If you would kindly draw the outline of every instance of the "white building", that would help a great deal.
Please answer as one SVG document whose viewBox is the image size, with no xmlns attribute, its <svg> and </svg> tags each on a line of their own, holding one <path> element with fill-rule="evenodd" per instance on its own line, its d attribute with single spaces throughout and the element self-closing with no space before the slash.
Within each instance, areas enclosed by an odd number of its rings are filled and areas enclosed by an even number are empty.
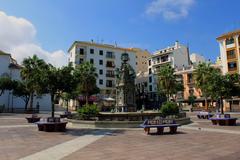
<svg viewBox="0 0 240 160">
<path fill-rule="evenodd" d="M 68 61 L 73 63 L 74 67 L 79 64 L 80 64 L 85 61 L 90 61 L 88 62 L 93 63 L 97 70 L 98 75 L 97 82 L 97 86 L 100 88 L 101 92 L 100 91 L 101 96 L 106 97 L 115 97 L 115 73 L 114 73 L 116 68 L 120 68 L 121 64 L 121 57 L 122 53 L 126 53 L 125 52 L 129 54 L 130 61 L 129 62 L 132 67 L 136 71 L 137 67 L 136 66 L 136 52 L 138 52 L 134 49 L 126 48 L 124 48 L 112 45 L 95 43 L 93 42 L 75 41 L 71 46 L 68 51 L 68 52 L 70 56 Z"/>
<path fill-rule="evenodd" d="M 205 56 L 204 58 L 203 56 L 196 53 L 192 53 L 190 56 L 190 61 L 191 59 L 192 64 L 198 65 L 199 63 L 206 62 Z"/>
<path fill-rule="evenodd" d="M 13 59 L 10 54 L 0 51 L 0 77 L 4 77 L 5 76 L 9 77 L 14 80 L 21 80 L 20 73 L 21 66 L 17 64 L 16 60 Z M 25 106 L 25 105 L 24 101 L 20 98 L 16 97 L 12 95 L 12 91 L 4 91 L 4 94 L 0 96 L 0 105 L 4 105 L 6 110 L 12 111 L 23 110 Z M 39 102 L 40 107 L 40 111 L 47 111 L 51 110 L 51 101 L 50 96 L 46 95 L 44 96 L 39 96 L 34 98 L 34 101 L 33 106 L 36 107 L 36 103 Z"/>
<path fill-rule="evenodd" d="M 156 100 L 157 96 L 156 91 L 157 93 L 157 72 L 158 70 L 162 65 L 169 64 L 175 69 L 180 68 L 186 67 L 186 68 L 190 66 L 189 50 L 187 46 L 181 45 L 177 40 L 174 45 L 157 51 L 149 58 L 148 67 L 149 72 L 148 87 L 148 91 L 152 100 Z"/>
</svg>

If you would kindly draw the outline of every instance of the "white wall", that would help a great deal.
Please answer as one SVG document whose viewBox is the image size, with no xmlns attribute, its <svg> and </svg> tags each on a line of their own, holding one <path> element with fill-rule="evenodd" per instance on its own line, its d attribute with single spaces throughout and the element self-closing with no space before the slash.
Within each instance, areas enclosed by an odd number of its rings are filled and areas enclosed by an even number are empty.
<svg viewBox="0 0 240 160">
<path fill-rule="evenodd" d="M 23 108 L 23 110 L 25 106 L 25 102 L 20 98 L 13 96 L 12 97 L 11 91 L 5 91 L 3 95 L 1 96 L 0 97 L 0 105 L 4 104 L 5 106 L 5 108 L 10 108 L 8 109 L 15 108 Z M 9 69 L 10 59 L 10 55 L 4 56 L 6 55 L 0 55 L 0 76 L 4 73 L 8 73 L 11 78 L 15 80 L 21 80 L 20 73 L 20 69 Z M 50 95 L 43 95 L 41 99 L 34 98 L 34 102 L 33 106 L 36 107 L 36 103 L 39 102 L 40 106 L 40 111 L 50 111 L 51 109 L 51 102 Z"/>
</svg>

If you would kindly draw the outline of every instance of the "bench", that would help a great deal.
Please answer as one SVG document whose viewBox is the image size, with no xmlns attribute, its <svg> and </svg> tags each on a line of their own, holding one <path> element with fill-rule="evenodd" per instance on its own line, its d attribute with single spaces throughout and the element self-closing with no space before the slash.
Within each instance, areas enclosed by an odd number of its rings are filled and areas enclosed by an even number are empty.
<svg viewBox="0 0 240 160">
<path fill-rule="evenodd" d="M 35 114 L 34 114 L 30 117 L 26 117 L 26 118 L 29 124 L 30 123 L 34 123 L 40 121 L 41 117 L 39 117 Z"/>
<path fill-rule="evenodd" d="M 71 118 L 72 117 L 72 113 L 70 112 L 64 112 L 64 114 L 60 114 L 60 118 Z"/>
<path fill-rule="evenodd" d="M 171 135 L 172 134 L 177 133 L 177 129 L 180 125 L 181 124 L 177 124 L 172 120 L 166 120 L 162 119 L 164 120 L 159 119 L 161 120 L 145 120 L 143 124 L 140 125 L 140 127 L 144 129 L 145 133 L 149 134 L 150 133 L 150 129 L 153 128 L 157 128 L 157 134 L 163 134 L 164 130 L 165 127 L 169 127 Z"/>
<path fill-rule="evenodd" d="M 237 118 L 231 118 L 231 115 L 229 114 L 224 114 L 224 117 L 220 117 L 223 115 L 220 114 L 215 115 L 218 117 L 214 118 L 210 118 L 209 120 L 211 120 L 213 125 L 219 125 L 232 126 L 236 125 L 236 122 Z"/>
<path fill-rule="evenodd" d="M 236 125 L 236 122 L 237 118 L 229 118 L 225 117 L 223 118 L 209 118 L 209 120 L 211 120 L 213 125 L 230 126 L 232 126 Z"/>
<path fill-rule="evenodd" d="M 208 119 L 214 116 L 212 115 L 214 114 L 212 114 L 208 112 L 204 112 L 202 111 L 198 113 L 197 116 L 199 119 Z"/>
<path fill-rule="evenodd" d="M 62 122 L 61 123 L 60 118 L 48 118 L 47 121 L 40 121 L 35 123 L 38 125 L 38 129 L 39 131 L 52 132 L 65 132 L 66 130 L 66 126 L 67 122 Z"/>
</svg>

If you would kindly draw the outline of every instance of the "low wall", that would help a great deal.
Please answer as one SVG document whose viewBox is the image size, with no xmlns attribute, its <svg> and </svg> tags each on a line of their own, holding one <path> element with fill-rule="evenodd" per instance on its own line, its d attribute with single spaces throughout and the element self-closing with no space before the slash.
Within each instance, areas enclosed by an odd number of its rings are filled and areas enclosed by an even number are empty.
<svg viewBox="0 0 240 160">
<path fill-rule="evenodd" d="M 72 125 L 80 125 L 84 127 L 88 127 L 93 128 L 93 127 L 100 128 L 138 128 L 141 123 L 143 123 L 143 121 L 89 121 L 79 120 L 69 119 L 68 122 Z M 190 118 L 186 117 L 188 118 L 181 118 L 175 119 L 176 123 L 183 125 L 191 123 Z"/>
</svg>

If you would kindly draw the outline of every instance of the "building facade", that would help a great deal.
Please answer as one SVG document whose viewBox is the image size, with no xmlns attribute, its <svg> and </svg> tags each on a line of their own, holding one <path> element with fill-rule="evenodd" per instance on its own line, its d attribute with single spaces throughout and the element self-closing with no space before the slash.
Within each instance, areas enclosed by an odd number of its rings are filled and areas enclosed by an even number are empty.
<svg viewBox="0 0 240 160">
<path fill-rule="evenodd" d="M 220 52 L 221 62 L 223 73 L 223 74 L 230 73 L 228 74 L 238 73 L 239 75 L 240 71 L 239 67 L 240 65 L 240 43 L 240 30 L 236 30 L 236 31 L 226 33 L 218 37 L 217 38 L 218 44 L 219 42 Z"/>
<path fill-rule="evenodd" d="M 143 50 L 139 48 L 131 48 L 134 52 L 135 50 L 136 58 L 136 73 L 143 72 L 149 71 L 148 70 L 148 60 L 151 55 L 150 52 L 146 51 L 148 50 Z"/>
<path fill-rule="evenodd" d="M 0 51 L 0 77 L 8 77 L 12 79 L 13 80 L 21 80 L 20 73 L 21 67 L 11 56 L 11 54 L 6 53 L 2 51 Z M 12 91 L 5 90 L 3 95 L 0 96 L 0 105 L 4 105 L 6 111 L 13 112 L 23 111 L 25 107 L 25 103 L 24 102 L 21 98 L 13 96 Z M 50 111 L 51 109 L 51 102 L 50 95 L 44 95 L 40 96 L 35 96 L 34 99 L 33 107 L 35 108 L 37 104 L 37 101 L 39 104 L 39 110 L 42 111 Z"/>
<path fill-rule="evenodd" d="M 112 45 L 104 44 L 102 44 L 91 42 L 75 41 L 71 46 L 68 51 L 69 55 L 69 62 L 72 62 L 74 67 L 86 61 L 88 61 L 93 64 L 96 67 L 98 76 L 97 81 L 97 85 L 100 89 L 100 96 L 102 96 L 102 98 L 107 97 L 111 97 L 115 98 L 116 91 L 115 88 L 116 81 L 115 76 L 115 72 L 116 68 L 120 68 L 121 64 L 121 57 L 122 53 L 128 53 L 129 57 L 129 63 L 133 68 L 136 73 L 137 68 L 136 55 L 137 51 L 135 49 L 125 48 L 120 47 Z"/>
<path fill-rule="evenodd" d="M 148 82 L 148 90 L 149 96 L 151 101 L 156 102 L 154 101 L 159 101 L 157 94 L 157 73 L 160 67 L 164 65 L 168 64 L 174 68 L 174 69 L 186 67 L 189 67 L 191 63 L 190 60 L 189 54 L 189 50 L 187 46 L 181 45 L 177 40 L 174 45 L 170 47 L 165 48 L 157 51 L 148 59 L 148 71 L 149 75 Z"/>
</svg>

